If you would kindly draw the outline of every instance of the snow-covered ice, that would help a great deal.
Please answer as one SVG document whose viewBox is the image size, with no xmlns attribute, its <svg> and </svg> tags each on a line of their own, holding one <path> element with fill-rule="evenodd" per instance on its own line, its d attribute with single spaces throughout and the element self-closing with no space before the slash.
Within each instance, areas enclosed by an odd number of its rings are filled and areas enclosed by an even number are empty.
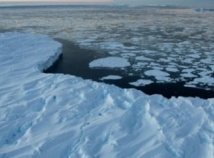
<svg viewBox="0 0 214 158">
<path fill-rule="evenodd" d="M 122 79 L 122 77 L 117 75 L 110 75 L 108 76 L 103 77 L 99 80 L 115 80 Z"/>
<path fill-rule="evenodd" d="M 151 76 L 163 76 L 164 77 L 169 76 L 169 74 L 163 71 L 157 70 L 150 70 L 143 72 L 146 74 L 144 75 Z"/>
<path fill-rule="evenodd" d="M 152 61 L 152 59 L 142 56 L 138 56 L 137 58 L 136 56 L 136 60 L 151 61 Z"/>
<path fill-rule="evenodd" d="M 97 59 L 89 63 L 89 67 L 92 68 L 97 67 L 112 68 L 121 68 L 130 66 L 130 64 L 127 59 L 124 59 L 120 57 L 105 57 L 107 58 L 103 58 Z"/>
<path fill-rule="evenodd" d="M 153 83 L 153 81 L 144 79 L 140 79 L 134 82 L 130 82 L 129 84 L 131 85 L 138 86 L 142 86 L 147 85 Z"/>
<path fill-rule="evenodd" d="M 191 73 L 182 73 L 181 76 L 184 77 L 189 78 L 193 78 L 197 76 Z"/>
<path fill-rule="evenodd" d="M 144 72 L 145 75 L 148 76 L 152 76 L 156 78 L 157 82 L 170 82 L 171 80 L 169 76 L 170 76 L 170 74 L 166 72 L 156 69 L 157 70 L 149 70 Z"/>
<path fill-rule="evenodd" d="M 173 67 L 168 67 L 167 66 L 166 71 L 171 72 L 178 72 L 179 70 L 177 68 Z"/>
<path fill-rule="evenodd" d="M 160 158 L 214 158 L 214 99 L 205 100 L 197 98 L 183 98 L 183 97 L 167 99 L 159 95 L 148 96 L 141 92 L 133 89 L 121 89 L 113 86 L 82 79 L 74 76 L 59 74 L 45 74 L 41 71 L 50 66 L 60 55 L 62 46 L 57 42 L 45 35 L 16 33 L 5 33 L 0 35 L 0 99 L 0 157 L 9 158 L 13 157 L 20 158 L 31 157 L 38 158 L 51 157 L 55 158 L 64 157 L 75 158 L 82 157 L 123 158 L 127 157 L 131 158 L 147 158 L 151 157 Z"/>
</svg>

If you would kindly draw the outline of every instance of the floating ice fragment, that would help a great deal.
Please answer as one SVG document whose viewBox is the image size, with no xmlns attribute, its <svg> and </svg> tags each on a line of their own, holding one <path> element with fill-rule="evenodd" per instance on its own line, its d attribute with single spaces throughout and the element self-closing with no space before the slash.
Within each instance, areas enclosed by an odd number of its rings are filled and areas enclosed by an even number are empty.
<svg viewBox="0 0 214 158">
<path fill-rule="evenodd" d="M 134 82 L 129 83 L 130 85 L 139 86 L 143 86 L 153 83 L 153 81 L 144 79 L 140 79 Z"/>
<path fill-rule="evenodd" d="M 118 57 L 108 57 L 104 58 L 101 58 L 93 61 L 89 63 L 89 67 L 91 68 L 96 67 L 114 68 L 121 68 L 130 66 L 130 64 L 127 59 L 125 59 Z"/>
<path fill-rule="evenodd" d="M 99 80 L 115 80 L 122 79 L 122 77 L 120 76 L 114 75 L 111 75 L 103 77 Z"/>
</svg>

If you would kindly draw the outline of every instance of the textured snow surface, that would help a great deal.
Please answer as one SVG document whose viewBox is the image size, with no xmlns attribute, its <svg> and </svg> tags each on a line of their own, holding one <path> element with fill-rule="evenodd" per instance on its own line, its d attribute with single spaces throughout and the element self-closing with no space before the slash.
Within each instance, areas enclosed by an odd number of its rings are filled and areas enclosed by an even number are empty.
<svg viewBox="0 0 214 158">
<path fill-rule="evenodd" d="M 93 61 L 89 63 L 89 67 L 91 68 L 96 67 L 114 68 L 121 68 L 125 67 L 130 66 L 130 63 L 126 60 L 128 59 L 124 59 L 120 57 L 107 57 L 105 58 L 101 58 Z"/>
<path fill-rule="evenodd" d="M 131 89 L 130 90 L 122 89 L 109 85 L 98 83 L 68 75 L 56 74 L 44 74 L 41 71 L 51 65 L 59 55 L 61 51 L 61 45 L 44 35 L 12 33 L 0 34 L 0 99 L 0 157 L 9 158 L 13 157 L 18 158 L 27 158 L 31 157 L 38 158 L 60 158 L 64 157 L 75 158 L 90 158 L 94 157 L 101 158 L 197 158 L 214 158 L 214 99 L 204 100 L 196 98 L 178 98 L 166 99 L 158 95 L 149 96 L 139 91 Z"/>
</svg>

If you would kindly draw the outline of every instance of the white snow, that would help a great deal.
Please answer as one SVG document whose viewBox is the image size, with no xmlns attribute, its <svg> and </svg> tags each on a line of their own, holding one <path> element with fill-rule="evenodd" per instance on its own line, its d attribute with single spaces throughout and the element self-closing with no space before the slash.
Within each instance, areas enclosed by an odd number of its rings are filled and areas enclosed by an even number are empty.
<svg viewBox="0 0 214 158">
<path fill-rule="evenodd" d="M 115 80 L 122 79 L 122 77 L 117 75 L 110 75 L 108 76 L 103 77 L 99 80 Z"/>
<path fill-rule="evenodd" d="M 104 58 L 101 58 L 93 61 L 89 63 L 89 67 L 91 68 L 98 67 L 113 68 L 121 68 L 130 66 L 130 64 L 127 59 L 124 59 L 120 57 L 108 57 Z"/>
<path fill-rule="evenodd" d="M 9 157 L 24 158 L 32 157 L 39 158 L 51 157 L 56 158 L 62 157 L 77 158 L 95 157 L 110 158 L 122 158 L 126 157 L 133 158 L 147 158 L 151 157 L 160 158 L 214 158 L 214 99 L 205 100 L 197 98 L 175 98 L 167 99 L 159 95 L 148 96 L 141 92 L 133 89 L 121 89 L 113 86 L 82 79 L 74 76 L 59 74 L 44 74 L 41 71 L 51 65 L 58 57 L 61 52 L 61 45 L 44 35 L 15 33 L 0 34 L 0 99 L 0 157 L 9 158 Z"/>
</svg>

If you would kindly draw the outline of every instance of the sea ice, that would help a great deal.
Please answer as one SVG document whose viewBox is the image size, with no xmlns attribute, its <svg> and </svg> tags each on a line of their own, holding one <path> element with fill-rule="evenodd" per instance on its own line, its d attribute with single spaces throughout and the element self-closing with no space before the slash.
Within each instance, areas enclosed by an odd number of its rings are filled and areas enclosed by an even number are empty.
<svg viewBox="0 0 214 158">
<path fill-rule="evenodd" d="M 191 73 L 182 73 L 181 76 L 187 78 L 192 78 L 197 77 L 197 76 Z"/>
<path fill-rule="evenodd" d="M 104 58 L 101 58 L 93 61 L 89 63 L 89 67 L 92 68 L 97 67 L 112 68 L 121 68 L 130 66 L 130 64 L 127 59 L 126 59 L 119 57 L 108 57 Z"/>
<path fill-rule="evenodd" d="M 144 86 L 152 83 L 154 82 L 150 80 L 140 79 L 134 82 L 130 82 L 129 84 L 131 85 L 138 86 Z"/>
<path fill-rule="evenodd" d="M 103 77 L 99 80 L 115 80 L 122 79 L 122 77 L 120 76 L 114 75 L 111 75 Z"/>
<path fill-rule="evenodd" d="M 152 61 L 152 59 L 147 57 L 141 56 L 137 56 L 136 59 L 137 60 L 150 61 Z"/>
<path fill-rule="evenodd" d="M 168 67 L 167 66 L 166 71 L 171 72 L 178 72 L 179 70 L 175 67 Z"/>
<path fill-rule="evenodd" d="M 162 77 L 171 76 L 169 74 L 163 71 L 157 70 L 150 70 L 143 72 L 146 74 L 144 75 L 150 76 L 154 76 L 154 77 L 158 76 Z"/>
<path fill-rule="evenodd" d="M 103 50 L 110 56 L 125 57 L 131 64 L 128 71 L 123 71 L 126 76 L 132 71 L 135 75 L 139 75 L 139 72 L 146 71 L 152 69 L 158 69 L 149 64 L 151 61 L 158 63 L 161 69 L 170 74 L 170 80 L 178 80 L 182 77 L 180 72 L 184 69 L 195 68 L 194 75 L 199 76 L 197 67 L 203 68 L 205 72 L 214 69 L 208 65 L 213 65 L 214 53 L 213 54 L 214 47 L 213 43 L 214 33 L 214 22 L 212 13 L 204 14 L 204 18 L 192 13 L 192 9 L 172 9 L 173 15 L 177 15 L 175 19 L 167 9 L 159 8 L 140 8 L 135 7 L 127 9 L 119 7 L 99 7 L 95 6 L 85 7 L 66 7 L 60 8 L 56 7 L 38 8 L 25 7 L 24 11 L 8 7 L 1 10 L 0 19 L 0 25 L 2 30 L 20 30 L 23 32 L 37 32 L 47 34 L 52 37 L 72 41 L 78 45 L 92 49 Z M 192 19 L 197 25 L 190 23 L 184 23 L 184 14 L 187 19 Z M 178 70 L 175 75 L 174 70 L 166 68 L 173 64 Z M 140 61 L 144 62 L 145 66 L 137 64 Z M 173 25 L 169 27 L 168 21 L 170 21 Z M 204 82 L 205 85 L 209 85 L 212 83 Z M 187 83 L 189 78 L 183 78 Z M 203 89 L 205 86 L 196 85 Z M 150 18 L 142 18 L 143 15 Z M 213 89 L 214 84 L 209 87 Z M 206 29 L 202 29 L 206 24 Z"/>
<path fill-rule="evenodd" d="M 88 80 L 84 80 L 78 77 L 61 74 L 45 74 L 41 72 L 54 63 L 62 52 L 62 45 L 45 35 L 17 33 L 13 32 L 0 34 L 0 99 L 0 157 L 8 158 L 11 157 L 21 158 L 26 157 L 36 157 L 40 158 L 49 157 L 57 158 L 62 157 L 82 157 L 122 158 L 126 157 L 133 158 L 146 158 L 150 157 L 163 158 L 214 158 L 214 146 L 213 142 L 214 134 L 214 99 L 184 98 L 183 97 L 167 99 L 159 95 L 155 95 L 149 96 L 135 89 L 121 89 L 113 85 L 109 85 Z M 147 75 L 167 77 L 169 74 L 156 70 L 146 71 Z"/>
</svg>

